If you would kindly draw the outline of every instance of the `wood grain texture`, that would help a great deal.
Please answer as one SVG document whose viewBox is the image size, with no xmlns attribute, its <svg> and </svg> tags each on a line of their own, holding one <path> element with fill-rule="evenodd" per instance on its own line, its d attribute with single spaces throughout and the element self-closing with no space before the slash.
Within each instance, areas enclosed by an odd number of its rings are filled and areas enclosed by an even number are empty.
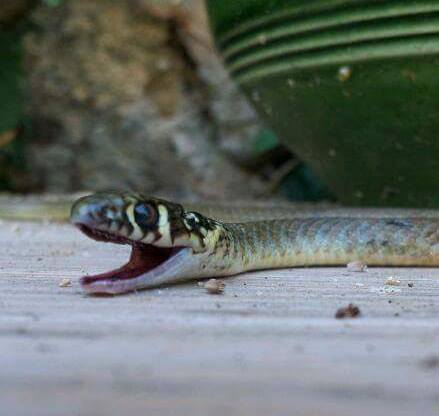
<svg viewBox="0 0 439 416">
<path fill-rule="evenodd" d="M 439 365 L 434 358 L 439 356 L 439 269 L 370 269 L 364 273 L 351 272 L 343 268 L 296 269 L 251 273 L 227 279 L 224 295 L 208 295 L 196 282 L 116 297 L 86 297 L 77 287 L 76 280 L 81 274 L 105 271 L 126 261 L 127 247 L 94 243 L 67 225 L 3 222 L 0 226 L 0 406 L 4 415 L 174 415 L 318 415 L 439 415 Z M 362 318 L 337 321 L 333 316 L 338 308 L 352 302 L 360 306 Z M 389 275 L 401 279 L 401 286 L 383 286 Z M 72 279 L 73 287 L 62 288 L 58 285 L 65 278 Z"/>
</svg>

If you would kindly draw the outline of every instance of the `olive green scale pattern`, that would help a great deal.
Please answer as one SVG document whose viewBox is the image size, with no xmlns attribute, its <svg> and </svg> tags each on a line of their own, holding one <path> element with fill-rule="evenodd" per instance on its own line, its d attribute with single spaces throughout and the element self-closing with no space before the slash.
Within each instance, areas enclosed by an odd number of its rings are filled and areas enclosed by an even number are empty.
<svg viewBox="0 0 439 416">
<path fill-rule="evenodd" d="M 224 237 L 219 239 L 213 252 L 213 256 L 219 256 L 225 264 L 233 268 L 233 273 L 250 270 L 303 266 L 334 265 L 344 265 L 353 261 L 360 261 L 372 266 L 439 266 L 439 218 L 422 219 L 418 218 L 385 219 L 375 218 L 305 218 L 292 220 L 279 220 L 232 224 L 223 224 Z"/>
</svg>

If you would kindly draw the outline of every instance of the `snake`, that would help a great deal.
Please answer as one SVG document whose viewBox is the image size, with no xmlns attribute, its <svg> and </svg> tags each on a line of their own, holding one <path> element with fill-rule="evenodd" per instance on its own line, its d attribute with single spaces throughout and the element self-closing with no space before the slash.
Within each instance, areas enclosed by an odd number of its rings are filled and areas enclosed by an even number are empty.
<svg viewBox="0 0 439 416">
<path fill-rule="evenodd" d="M 95 275 L 85 275 L 80 280 L 81 286 L 87 294 L 117 294 L 197 279 L 230 276 L 249 271 L 294 267 L 319 266 L 341 266 L 356 261 L 372 266 L 439 266 L 439 211 L 423 209 L 362 209 L 330 208 L 321 210 L 299 209 L 285 207 L 233 207 L 226 209 L 214 205 L 190 204 L 185 205 L 163 199 L 130 192 L 100 192 L 79 198 L 71 207 L 70 221 L 87 236 L 97 241 L 131 245 L 131 254 L 126 264 L 114 270 Z"/>
</svg>

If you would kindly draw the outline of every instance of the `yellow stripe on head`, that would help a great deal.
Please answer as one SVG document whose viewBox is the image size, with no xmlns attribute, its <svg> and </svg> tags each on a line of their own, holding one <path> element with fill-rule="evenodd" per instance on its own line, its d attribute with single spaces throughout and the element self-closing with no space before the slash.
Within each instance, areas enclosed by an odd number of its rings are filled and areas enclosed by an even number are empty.
<svg viewBox="0 0 439 416">
<path fill-rule="evenodd" d="M 135 219 L 134 212 L 135 203 L 131 203 L 126 209 L 126 214 L 128 219 L 130 223 L 133 228 L 133 230 L 130 236 L 129 237 L 134 240 L 138 241 L 142 240 L 144 242 L 149 242 L 142 239 L 146 237 L 144 232 L 137 223 Z"/>
</svg>

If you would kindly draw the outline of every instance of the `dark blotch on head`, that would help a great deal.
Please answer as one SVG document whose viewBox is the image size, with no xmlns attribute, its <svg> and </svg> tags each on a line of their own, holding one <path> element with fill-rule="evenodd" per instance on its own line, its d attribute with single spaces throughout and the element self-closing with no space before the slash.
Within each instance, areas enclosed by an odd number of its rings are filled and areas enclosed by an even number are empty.
<svg viewBox="0 0 439 416">
<path fill-rule="evenodd" d="M 198 231 L 200 227 L 202 227 L 207 230 L 209 231 L 214 229 L 215 227 L 215 222 L 208 218 L 197 212 L 192 211 L 187 214 L 191 214 L 187 219 L 188 224 L 194 231 Z"/>
<path fill-rule="evenodd" d="M 198 224 L 200 220 L 199 217 L 199 215 L 194 213 L 190 213 L 193 215 L 188 216 L 186 219 L 187 223 L 191 230 L 199 229 L 198 228 Z"/>
</svg>

